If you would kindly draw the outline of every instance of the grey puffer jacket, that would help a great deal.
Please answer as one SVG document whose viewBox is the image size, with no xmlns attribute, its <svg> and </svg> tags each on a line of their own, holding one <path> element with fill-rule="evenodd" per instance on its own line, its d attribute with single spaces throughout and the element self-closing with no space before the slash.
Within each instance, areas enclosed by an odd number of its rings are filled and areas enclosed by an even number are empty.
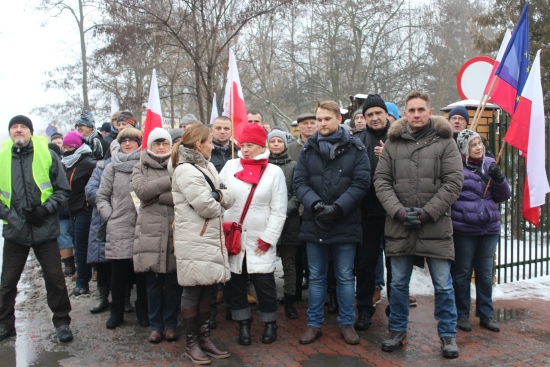
<svg viewBox="0 0 550 367">
<path fill-rule="evenodd" d="M 114 160 L 105 169 L 102 176 L 100 186 L 97 194 L 96 205 L 103 219 L 107 221 L 105 255 L 107 259 L 132 259 L 133 255 L 135 224 L 136 224 L 137 212 L 131 194 L 133 189 L 131 182 L 132 172 L 125 172 L 116 170 Z M 119 152 L 116 154 L 125 154 Z"/>
<path fill-rule="evenodd" d="M 0 219 L 9 221 L 3 227 L 3 237 L 7 240 L 15 242 L 23 245 L 30 246 L 55 240 L 59 237 L 60 232 L 58 211 L 66 202 L 70 194 L 70 188 L 60 160 L 54 151 L 48 150 L 53 160 L 49 172 L 49 176 L 54 192 L 50 198 L 43 204 L 49 213 L 44 219 L 44 223 L 40 227 L 34 226 L 27 222 L 22 209 L 41 205 L 41 192 L 34 180 L 32 172 L 32 164 L 34 151 L 32 139 L 27 146 L 20 148 L 12 147 L 11 171 L 12 197 L 9 210 L 4 204 L 0 202 Z"/>
<path fill-rule="evenodd" d="M 141 203 L 136 225 L 134 241 L 134 268 L 135 272 L 171 273 L 176 271 L 176 261 L 171 227 L 174 220 L 174 207 L 171 178 L 167 168 L 169 156 L 163 158 L 154 156 L 151 152 L 144 150 L 141 154 L 141 160 L 134 167 L 132 175 L 132 186 Z"/>
<path fill-rule="evenodd" d="M 451 206 L 459 196 L 464 178 L 461 158 L 457 146 L 452 137 L 452 127 L 445 118 L 437 116 L 431 118 L 429 130 L 417 140 L 408 132 L 406 118 L 399 119 L 391 125 L 382 155 L 379 160 L 374 179 L 376 194 L 387 213 L 385 226 L 386 248 L 386 256 L 416 255 L 454 260 L 454 248 L 452 235 Z M 423 225 L 418 229 L 408 229 L 393 216 L 403 207 L 422 207 L 434 220 Z"/>
</svg>

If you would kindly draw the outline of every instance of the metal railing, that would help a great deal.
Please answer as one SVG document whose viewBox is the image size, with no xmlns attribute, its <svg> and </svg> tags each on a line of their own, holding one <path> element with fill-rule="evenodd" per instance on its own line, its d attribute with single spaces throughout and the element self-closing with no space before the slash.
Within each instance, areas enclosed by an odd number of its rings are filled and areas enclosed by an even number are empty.
<svg viewBox="0 0 550 367">
<path fill-rule="evenodd" d="M 522 218 L 522 210 L 525 174 L 525 163 L 518 150 L 506 145 L 500 161 L 500 165 L 508 180 L 511 188 L 512 196 L 509 200 L 501 204 L 501 234 L 497 248 L 495 274 L 497 283 L 505 283 L 550 275 L 550 239 L 548 233 L 550 226 L 550 218 L 549 199 L 547 194 L 546 204 L 541 207 L 541 218 L 538 227 L 533 226 Z M 501 114 L 490 126 L 490 147 L 497 156 L 511 120 L 508 114 Z M 548 136 L 550 136 L 550 121 L 546 119 L 546 156 L 539 159 L 546 159 L 546 167 L 547 175 L 550 171 L 550 153 Z"/>
</svg>

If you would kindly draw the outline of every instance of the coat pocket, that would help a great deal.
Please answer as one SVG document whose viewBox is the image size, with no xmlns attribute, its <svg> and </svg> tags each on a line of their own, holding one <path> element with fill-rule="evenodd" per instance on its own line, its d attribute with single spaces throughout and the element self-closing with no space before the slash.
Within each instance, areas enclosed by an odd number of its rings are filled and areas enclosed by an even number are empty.
<svg viewBox="0 0 550 367">
<path fill-rule="evenodd" d="M 205 220 L 201 229 L 199 236 L 202 237 L 206 231 L 208 226 L 209 220 L 210 219 L 205 219 Z"/>
</svg>

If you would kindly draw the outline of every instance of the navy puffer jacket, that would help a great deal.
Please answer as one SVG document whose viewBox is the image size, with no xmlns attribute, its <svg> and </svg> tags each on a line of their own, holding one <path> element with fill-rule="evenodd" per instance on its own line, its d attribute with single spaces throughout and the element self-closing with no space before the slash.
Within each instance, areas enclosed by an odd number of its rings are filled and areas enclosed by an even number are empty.
<svg viewBox="0 0 550 367">
<path fill-rule="evenodd" d="M 476 167 L 470 163 L 464 167 L 464 183 L 459 197 L 452 206 L 451 216 L 454 234 L 474 236 L 500 233 L 500 220 L 501 214 L 497 203 L 505 201 L 511 197 L 511 193 L 509 185 L 505 178 L 503 182 L 498 183 L 493 180 L 484 198 L 483 196 L 489 179 L 487 172 L 489 167 L 495 160 L 489 157 L 485 157 L 483 180 L 479 175 L 481 163 Z"/>
<path fill-rule="evenodd" d="M 308 139 L 300 154 L 294 176 L 293 185 L 297 198 L 304 206 L 303 220 L 300 235 L 300 239 L 307 242 L 334 244 L 345 244 L 358 243 L 362 240 L 361 225 L 361 202 L 368 192 L 371 182 L 370 164 L 365 147 L 361 141 L 344 130 L 342 138 L 339 143 L 334 144 L 335 148 L 335 157 L 326 161 L 321 154 L 318 139 L 318 132 Z M 327 204 L 336 204 L 343 210 L 343 218 L 336 220 L 328 231 L 320 229 L 315 222 L 312 210 L 313 204 L 320 200 Z"/>
</svg>

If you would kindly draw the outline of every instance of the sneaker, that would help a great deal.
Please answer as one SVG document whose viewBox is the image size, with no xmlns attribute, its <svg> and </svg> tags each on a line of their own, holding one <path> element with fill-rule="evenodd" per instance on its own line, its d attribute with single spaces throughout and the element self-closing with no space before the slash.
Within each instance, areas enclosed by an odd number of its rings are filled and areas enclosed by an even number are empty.
<svg viewBox="0 0 550 367">
<path fill-rule="evenodd" d="M 373 302 L 373 306 L 377 306 L 375 305 L 381 302 L 381 290 L 377 287 L 375 287 L 374 291 Z"/>
<path fill-rule="evenodd" d="M 57 337 L 59 342 L 69 342 L 73 340 L 73 335 L 70 329 L 69 325 L 61 325 L 56 329 Z"/>
<path fill-rule="evenodd" d="M 441 339 L 442 347 L 441 345 L 442 353 L 444 358 L 456 358 L 459 356 L 459 352 L 458 348 L 456 344 L 456 338 L 452 337 L 442 337 Z"/>
<path fill-rule="evenodd" d="M 339 329 L 341 329 L 341 333 L 346 343 L 351 345 L 355 345 L 359 344 L 359 338 L 353 326 L 354 325 L 344 325 Z"/>
<path fill-rule="evenodd" d="M 407 343 L 406 338 L 406 332 L 391 331 L 390 333 L 390 337 L 383 342 L 382 346 L 382 350 L 386 352 L 392 352 L 396 350 L 402 345 L 406 344 Z"/>
<path fill-rule="evenodd" d="M 468 332 L 472 331 L 472 327 L 467 318 L 458 318 L 457 323 L 457 328 L 463 331 L 467 331 Z"/>
<path fill-rule="evenodd" d="M 299 340 L 300 345 L 301 344 L 310 344 L 321 337 L 322 333 L 321 328 L 316 327 L 312 326 L 308 326 L 306 330 L 302 335 Z"/>
<path fill-rule="evenodd" d="M 2 341 L 7 338 L 9 337 L 16 336 L 16 332 L 15 328 L 12 328 L 0 327 L 0 341 Z"/>
<path fill-rule="evenodd" d="M 75 296 L 85 295 L 90 293 L 89 290 L 84 289 L 84 288 L 77 287 L 73 289 L 73 290 L 69 295 L 70 297 Z"/>
<path fill-rule="evenodd" d="M 409 296 L 409 306 L 417 306 L 417 301 L 415 297 L 411 296 Z"/>
<path fill-rule="evenodd" d="M 493 319 L 491 318 L 482 318 L 480 321 L 480 326 L 485 328 L 491 331 L 495 332 L 499 332 L 500 330 L 499 324 Z"/>
</svg>

